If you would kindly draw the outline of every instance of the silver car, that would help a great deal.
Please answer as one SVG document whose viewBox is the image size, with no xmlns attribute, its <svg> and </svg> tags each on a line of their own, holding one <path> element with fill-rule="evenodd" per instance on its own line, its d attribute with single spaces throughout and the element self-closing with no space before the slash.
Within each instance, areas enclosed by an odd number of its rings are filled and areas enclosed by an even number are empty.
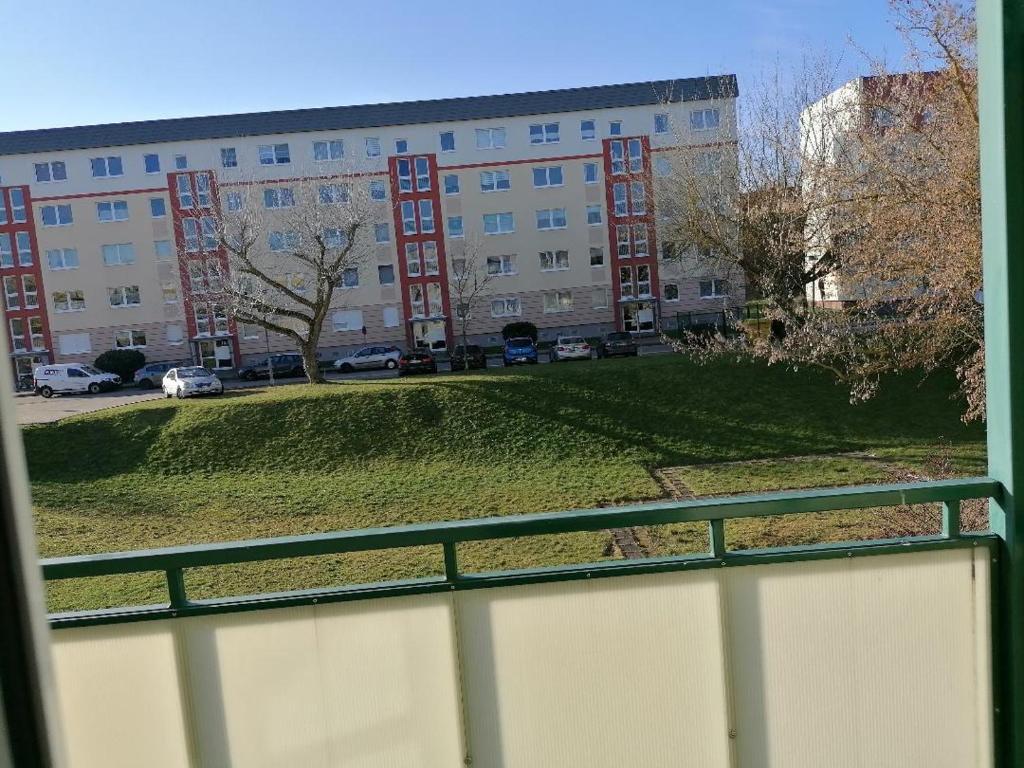
<svg viewBox="0 0 1024 768">
<path fill-rule="evenodd" d="M 342 372 L 351 372 L 356 370 L 377 369 L 396 369 L 402 352 L 399 348 L 391 346 L 369 346 L 334 361 L 334 368 Z"/>
<path fill-rule="evenodd" d="M 570 360 L 591 359 L 591 346 L 583 337 L 575 336 L 559 336 L 549 352 L 549 360 L 552 362 Z"/>
<path fill-rule="evenodd" d="M 195 366 L 173 368 L 164 375 L 162 382 L 162 388 L 165 398 L 176 397 L 180 399 L 187 397 L 209 394 L 216 395 L 222 394 L 224 390 L 223 384 L 215 374 L 206 368 Z"/>
</svg>

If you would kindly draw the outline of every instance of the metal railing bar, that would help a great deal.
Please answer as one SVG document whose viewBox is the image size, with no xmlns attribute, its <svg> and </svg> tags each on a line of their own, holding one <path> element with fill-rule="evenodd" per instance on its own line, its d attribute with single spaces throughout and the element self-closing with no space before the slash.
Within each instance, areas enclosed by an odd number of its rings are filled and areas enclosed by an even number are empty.
<svg viewBox="0 0 1024 768">
<path fill-rule="evenodd" d="M 806 490 L 681 501 L 666 501 L 616 507 L 477 519 L 263 539 L 46 559 L 41 561 L 44 578 L 48 580 L 155 571 L 337 553 L 560 533 L 599 530 L 608 528 L 845 510 L 869 507 L 956 501 L 973 498 L 995 497 L 1003 493 L 1000 484 L 988 477 L 901 484 Z"/>
</svg>

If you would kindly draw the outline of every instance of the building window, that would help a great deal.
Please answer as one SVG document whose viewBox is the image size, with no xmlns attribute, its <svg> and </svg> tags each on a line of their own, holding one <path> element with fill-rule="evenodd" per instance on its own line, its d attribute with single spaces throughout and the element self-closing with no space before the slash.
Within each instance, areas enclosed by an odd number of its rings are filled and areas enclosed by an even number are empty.
<svg viewBox="0 0 1024 768">
<path fill-rule="evenodd" d="M 21 308 L 20 299 L 20 294 L 16 277 L 11 276 L 5 276 L 3 280 L 5 304 L 6 309 L 11 310 L 17 310 Z"/>
<path fill-rule="evenodd" d="M 456 150 L 454 132 L 450 131 L 440 133 L 440 147 L 442 152 L 452 152 Z"/>
<path fill-rule="evenodd" d="M 452 266 L 453 274 L 458 277 L 463 277 L 466 273 L 467 266 L 465 258 L 456 258 L 452 260 Z"/>
<path fill-rule="evenodd" d="M 638 139 L 629 139 L 626 144 L 627 148 L 629 169 L 630 173 L 638 173 L 643 171 L 643 147 L 642 142 Z"/>
<path fill-rule="evenodd" d="M 450 237 L 455 238 L 460 238 L 464 237 L 463 222 L 462 216 L 453 216 L 447 218 L 447 230 Z"/>
<path fill-rule="evenodd" d="M 494 235 L 511 233 L 515 231 L 514 215 L 510 212 L 503 212 L 505 213 L 483 214 L 484 232 L 487 235 Z"/>
<path fill-rule="evenodd" d="M 585 184 L 594 184 L 598 182 L 598 167 L 597 163 L 588 162 L 583 164 L 583 179 Z"/>
<path fill-rule="evenodd" d="M 637 285 L 638 297 L 651 297 L 651 287 L 650 266 L 641 264 L 636 267 Z"/>
<path fill-rule="evenodd" d="M 432 201 L 428 200 L 419 200 L 420 231 L 424 233 L 431 233 L 435 231 L 435 225 L 434 221 Z"/>
<path fill-rule="evenodd" d="M 193 294 L 202 294 L 208 292 L 209 288 L 209 283 L 206 270 L 202 261 L 188 261 L 188 269 L 190 292 Z"/>
<path fill-rule="evenodd" d="M 395 139 L 395 154 L 406 154 L 408 151 L 408 143 L 406 139 Z"/>
<path fill-rule="evenodd" d="M 346 288 L 351 288 L 358 287 L 359 283 L 359 275 L 358 268 L 352 267 L 343 269 L 341 287 Z"/>
<path fill-rule="evenodd" d="M 314 160 L 318 162 L 335 161 L 342 159 L 344 155 L 344 146 L 342 140 L 313 141 L 313 148 Z"/>
<path fill-rule="evenodd" d="M 386 223 L 375 224 L 375 243 L 386 243 L 390 242 L 390 226 Z"/>
<path fill-rule="evenodd" d="M 671 175 L 672 169 L 671 161 L 665 157 L 659 156 L 654 159 L 653 166 L 655 174 L 660 177 L 666 177 Z"/>
<path fill-rule="evenodd" d="M 517 260 L 515 255 L 500 255 L 498 256 L 489 256 L 486 261 L 487 273 L 490 275 L 513 275 L 517 274 Z"/>
<path fill-rule="evenodd" d="M 270 188 L 264 189 L 264 204 L 267 209 L 279 208 L 294 207 L 295 203 L 294 194 L 292 188 L 284 187 L 279 188 Z M 321 201 L 323 198 L 323 187 L 321 187 Z"/>
<path fill-rule="evenodd" d="M 607 308 L 609 304 L 608 299 L 608 290 L 605 288 L 596 288 L 592 290 L 591 297 L 591 307 L 594 309 L 602 309 Z"/>
<path fill-rule="evenodd" d="M 124 286 L 112 287 L 107 289 L 109 303 L 111 307 L 120 307 L 139 306 L 141 303 L 139 286 Z"/>
<path fill-rule="evenodd" d="M 677 283 L 664 283 L 662 287 L 663 289 L 663 297 L 665 301 L 679 301 L 679 288 Z"/>
<path fill-rule="evenodd" d="M 378 180 L 373 180 L 369 182 L 369 191 L 371 200 L 380 201 L 386 200 L 386 189 L 384 181 Z"/>
<path fill-rule="evenodd" d="M 403 234 L 416 234 L 417 230 L 415 211 L 415 204 L 411 201 L 403 201 L 401 204 L 401 210 Z"/>
<path fill-rule="evenodd" d="M 628 258 L 631 256 L 630 237 L 630 229 L 628 225 L 616 225 L 617 255 L 621 258 Z"/>
<path fill-rule="evenodd" d="M 632 273 L 632 267 L 620 267 L 619 273 L 620 291 L 621 298 L 633 298 L 634 294 L 634 289 Z"/>
<path fill-rule="evenodd" d="M 720 114 L 718 109 L 713 108 L 709 109 L 702 109 L 692 110 L 689 117 L 691 130 L 698 131 L 717 129 L 720 124 Z"/>
<path fill-rule="evenodd" d="M 183 209 L 190 209 L 194 207 L 194 197 L 190 177 L 186 174 L 178 174 L 176 177 L 176 189 L 179 202 L 179 207 Z"/>
<path fill-rule="evenodd" d="M 518 316 L 521 314 L 521 306 L 519 297 L 500 297 L 491 300 L 491 316 L 495 318 Z"/>
<path fill-rule="evenodd" d="M 156 218 L 164 218 L 166 215 L 166 201 L 162 198 L 150 198 L 151 217 Z"/>
<path fill-rule="evenodd" d="M 643 182 L 631 182 L 630 186 L 631 208 L 632 215 L 636 216 L 646 214 L 645 188 Z"/>
<path fill-rule="evenodd" d="M 649 255 L 648 242 L 648 229 L 646 225 L 642 224 L 638 224 L 632 226 L 633 250 L 633 255 L 639 257 L 645 257 Z"/>
<path fill-rule="evenodd" d="M 17 232 L 15 236 L 16 245 L 18 253 L 18 262 L 20 266 L 32 266 L 34 262 L 34 255 L 32 249 L 31 238 L 28 232 Z"/>
<path fill-rule="evenodd" d="M 41 207 L 41 212 L 42 224 L 45 226 L 58 226 L 69 225 L 73 223 L 73 218 L 71 206 L 67 204 L 60 204 L 56 205 L 46 205 Z"/>
<path fill-rule="evenodd" d="M 134 250 L 131 243 L 124 243 L 122 244 L 110 244 L 102 246 L 102 251 L 103 261 L 106 266 L 117 266 L 135 264 L 135 259 Z"/>
<path fill-rule="evenodd" d="M 158 240 L 154 242 L 154 251 L 157 261 L 169 261 L 173 255 L 173 249 L 170 240 Z"/>
<path fill-rule="evenodd" d="M 589 250 L 590 258 L 590 265 L 593 267 L 604 267 L 604 251 L 603 247 L 597 246 L 590 246 Z"/>
<path fill-rule="evenodd" d="M 160 163 L 160 159 L 158 154 L 145 154 L 143 157 L 145 174 L 155 174 L 160 172 L 161 168 Z"/>
<path fill-rule="evenodd" d="M 601 225 L 603 222 L 601 204 L 592 204 L 586 206 L 586 216 L 587 224 L 593 226 Z"/>
<path fill-rule="evenodd" d="M 299 247 L 300 242 L 300 238 L 297 232 L 293 231 L 270 231 L 268 234 L 268 248 L 271 252 L 294 251 Z"/>
<path fill-rule="evenodd" d="M 140 330 L 126 329 L 128 330 L 120 330 L 115 333 L 115 348 L 137 348 L 146 346 L 146 337 L 144 332 Z"/>
<path fill-rule="evenodd" d="M 4 194 L 0 189 L 0 224 L 8 224 L 8 216 L 7 207 Z"/>
<path fill-rule="evenodd" d="M 547 292 L 543 294 L 543 307 L 545 313 L 552 313 L 573 312 L 573 297 L 571 291 L 566 290 L 562 291 Z"/>
<path fill-rule="evenodd" d="M 45 348 L 44 339 L 42 319 L 38 317 L 29 317 L 29 325 L 31 341 L 31 350 L 41 350 Z"/>
<path fill-rule="evenodd" d="M 416 157 L 414 160 L 414 165 L 416 177 L 416 186 L 418 192 L 429 191 L 431 188 L 429 163 L 427 157 Z"/>
<path fill-rule="evenodd" d="M 9 322 L 9 326 L 11 335 L 13 351 L 17 352 L 22 351 L 27 351 L 27 347 L 25 343 L 25 329 L 24 320 L 20 318 L 12 318 Z"/>
<path fill-rule="evenodd" d="M 536 188 L 562 186 L 563 184 L 563 174 L 561 166 L 552 166 L 550 167 L 538 167 L 533 169 L 533 183 Z"/>
<path fill-rule="evenodd" d="M 612 174 L 616 175 L 625 173 L 624 144 L 621 140 L 610 141 L 611 168 Z"/>
<path fill-rule="evenodd" d="M 233 147 L 220 148 L 221 168 L 233 168 L 238 166 L 236 149 Z"/>
<path fill-rule="evenodd" d="M 51 270 L 60 270 L 77 269 L 79 266 L 79 260 L 77 250 L 73 248 L 64 248 L 62 249 L 54 249 L 46 251 L 47 263 Z"/>
<path fill-rule="evenodd" d="M 193 315 L 195 322 L 197 336 L 210 336 L 209 320 L 210 318 L 209 309 L 205 304 L 198 304 L 194 308 Z"/>
<path fill-rule="evenodd" d="M 400 193 L 412 192 L 412 164 L 411 160 L 404 158 L 399 158 L 396 163 L 399 188 Z"/>
<path fill-rule="evenodd" d="M 609 121 L 609 136 L 617 136 L 622 135 L 622 122 L 619 120 Z"/>
<path fill-rule="evenodd" d="M 564 208 L 553 208 L 551 209 L 541 209 L 536 211 L 536 222 L 538 230 L 564 229 L 567 225 L 566 214 Z"/>
<path fill-rule="evenodd" d="M 726 297 L 729 295 L 729 284 L 727 280 L 717 279 L 701 280 L 699 286 L 699 295 L 702 299 Z"/>
<path fill-rule="evenodd" d="M 92 175 L 95 178 L 110 177 L 118 177 L 123 175 L 123 168 L 122 161 L 120 156 L 95 157 L 90 160 Z"/>
<path fill-rule="evenodd" d="M 441 316 L 443 312 L 442 296 L 440 283 L 433 282 L 427 284 L 428 311 L 432 317 Z"/>
<path fill-rule="evenodd" d="M 569 258 L 567 250 L 557 250 L 555 251 L 545 251 L 539 253 L 540 271 L 563 271 L 569 269 Z"/>
<path fill-rule="evenodd" d="M 161 287 L 163 298 L 165 304 L 176 304 L 178 301 L 178 289 L 176 284 L 172 282 L 163 282 Z"/>
<path fill-rule="evenodd" d="M 25 201 L 24 191 L 20 188 L 12 188 L 8 190 L 10 199 L 11 209 L 11 221 L 14 223 L 27 223 L 27 209 Z M 0 217 L 6 219 L 6 210 L 0 210 Z M 70 207 L 69 210 L 69 219 L 68 223 L 70 223 Z M 0 193 L 0 199 L 2 199 L 2 193 Z M 4 207 L 0 205 L 0 209 Z M 6 224 L 6 221 L 1 222 Z"/>
<path fill-rule="evenodd" d="M 324 228 L 322 238 L 325 249 L 340 249 L 345 248 L 348 242 L 348 237 L 345 231 L 340 228 Z"/>
<path fill-rule="evenodd" d="M 176 154 L 174 157 L 174 164 L 176 170 L 186 170 L 188 167 L 188 163 L 187 156 L 183 154 Z"/>
<path fill-rule="evenodd" d="M 350 198 L 350 193 L 348 185 L 344 184 L 326 184 L 320 186 L 318 192 L 318 197 L 320 204 L 329 205 L 336 205 L 348 203 Z M 291 189 L 287 191 L 291 196 Z"/>
<path fill-rule="evenodd" d="M 480 186 L 481 192 L 507 191 L 511 189 L 510 176 L 509 171 L 505 170 L 503 171 L 485 171 L 480 173 Z"/>
<path fill-rule="evenodd" d="M 444 193 L 447 195 L 455 195 L 460 193 L 459 176 L 456 174 L 446 174 L 444 177 Z"/>
<path fill-rule="evenodd" d="M 534 124 L 529 126 L 529 136 L 531 144 L 538 144 L 559 143 L 559 123 L 554 123 Z"/>
<path fill-rule="evenodd" d="M 99 222 L 107 222 L 128 220 L 129 216 L 127 201 L 110 201 L 97 203 L 97 214 Z"/>
<path fill-rule="evenodd" d="M 0 268 L 9 268 L 14 266 L 12 241 L 10 235 L 6 233 L 0 233 Z"/>
<path fill-rule="evenodd" d="M 410 298 L 410 306 L 412 317 L 424 317 L 426 313 L 424 290 L 422 285 L 416 284 L 410 286 L 409 290 Z"/>
<path fill-rule="evenodd" d="M 628 215 L 628 205 L 626 184 L 621 182 L 613 184 L 613 194 L 614 216 L 624 216 Z"/>
<path fill-rule="evenodd" d="M 503 128 L 479 128 L 475 130 L 476 142 L 476 147 L 480 150 L 505 148 L 506 144 L 506 130 Z"/>
<path fill-rule="evenodd" d="M 31 309 L 38 308 L 38 291 L 36 279 L 33 275 L 24 275 L 22 278 L 22 289 L 25 301 L 25 305 L 26 309 Z"/>
<path fill-rule="evenodd" d="M 393 265 L 378 265 L 378 278 L 380 285 L 393 285 L 395 282 L 395 274 Z"/>
<path fill-rule="evenodd" d="M 420 255 L 420 246 L 416 243 L 406 243 L 405 248 L 406 271 L 409 277 L 418 277 L 422 275 Z"/>
<path fill-rule="evenodd" d="M 81 311 L 85 309 L 86 305 L 83 291 L 79 289 L 73 289 L 65 291 L 54 291 L 52 294 L 52 301 L 54 306 L 55 312 L 68 312 Z"/>
<path fill-rule="evenodd" d="M 51 162 L 34 163 L 35 178 L 37 182 L 41 183 L 62 181 L 67 180 L 66 164 L 61 161 L 49 161 Z"/>
<path fill-rule="evenodd" d="M 654 114 L 654 134 L 665 134 L 669 132 L 669 114 Z"/>
<path fill-rule="evenodd" d="M 290 163 L 290 152 L 288 143 L 279 143 L 281 144 L 259 145 L 258 151 L 259 163 L 262 165 L 286 164 Z"/>
<path fill-rule="evenodd" d="M 182 221 L 182 230 L 185 250 L 190 252 L 199 250 L 199 227 L 198 220 L 194 218 L 184 218 Z"/>
<path fill-rule="evenodd" d="M 384 307 L 382 312 L 383 316 L 383 324 L 385 328 L 389 328 L 398 327 L 400 324 L 400 318 L 398 309 L 395 307 Z"/>
<path fill-rule="evenodd" d="M 196 182 L 196 186 L 197 200 L 200 207 L 205 208 L 210 208 L 210 177 L 208 173 L 197 173 L 195 178 Z"/>
<path fill-rule="evenodd" d="M 427 241 L 422 244 L 423 261 L 424 271 L 424 275 L 439 275 L 439 262 L 436 243 L 432 241 Z"/>
<path fill-rule="evenodd" d="M 376 137 L 365 137 L 365 146 L 366 156 L 370 158 L 380 157 L 381 153 L 380 139 Z"/>
<path fill-rule="evenodd" d="M 580 128 L 581 140 L 587 141 L 588 140 L 596 140 L 596 121 L 592 119 L 581 120 Z"/>
<path fill-rule="evenodd" d="M 335 332 L 356 331 L 361 331 L 364 326 L 364 322 L 362 310 L 337 310 L 332 315 L 332 328 Z"/>
</svg>

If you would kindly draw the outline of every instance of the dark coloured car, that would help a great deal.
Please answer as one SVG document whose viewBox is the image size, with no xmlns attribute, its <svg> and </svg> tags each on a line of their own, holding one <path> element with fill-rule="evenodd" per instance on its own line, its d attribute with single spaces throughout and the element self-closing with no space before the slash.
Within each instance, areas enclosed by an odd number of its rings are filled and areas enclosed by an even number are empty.
<svg viewBox="0 0 1024 768">
<path fill-rule="evenodd" d="M 302 356 L 298 354 L 280 354 L 269 357 L 274 376 L 283 378 L 304 376 L 305 372 Z M 238 368 L 237 374 L 240 379 L 252 381 L 261 378 L 269 378 L 268 359 L 265 358 Z"/>
<path fill-rule="evenodd" d="M 456 345 L 450 357 L 452 371 L 459 370 L 485 369 L 487 365 L 486 355 L 482 347 L 478 345 Z"/>
<path fill-rule="evenodd" d="M 503 351 L 503 365 L 508 366 L 518 364 L 536 364 L 538 361 L 538 350 L 536 342 L 532 338 L 526 337 L 516 337 L 506 340 Z"/>
<path fill-rule="evenodd" d="M 639 353 L 632 334 L 628 332 L 614 332 L 606 335 L 604 339 L 597 345 L 597 354 L 598 358 L 618 356 L 635 356 Z"/>
<path fill-rule="evenodd" d="M 417 349 L 402 353 L 398 359 L 398 371 L 400 376 L 418 373 L 437 373 L 437 364 L 435 358 L 426 349 Z"/>
</svg>

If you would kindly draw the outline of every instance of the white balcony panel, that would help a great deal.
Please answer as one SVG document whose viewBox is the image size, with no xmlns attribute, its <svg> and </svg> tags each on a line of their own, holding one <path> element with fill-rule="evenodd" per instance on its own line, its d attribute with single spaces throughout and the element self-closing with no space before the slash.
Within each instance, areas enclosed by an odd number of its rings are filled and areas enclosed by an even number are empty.
<svg viewBox="0 0 1024 768">
<path fill-rule="evenodd" d="M 713 768 L 729 766 L 729 744 L 718 571 L 702 571 L 483 590 L 459 595 L 471 752 L 474 768 L 530 768 L 563 766 L 668 768 L 689 765 Z"/>
</svg>

